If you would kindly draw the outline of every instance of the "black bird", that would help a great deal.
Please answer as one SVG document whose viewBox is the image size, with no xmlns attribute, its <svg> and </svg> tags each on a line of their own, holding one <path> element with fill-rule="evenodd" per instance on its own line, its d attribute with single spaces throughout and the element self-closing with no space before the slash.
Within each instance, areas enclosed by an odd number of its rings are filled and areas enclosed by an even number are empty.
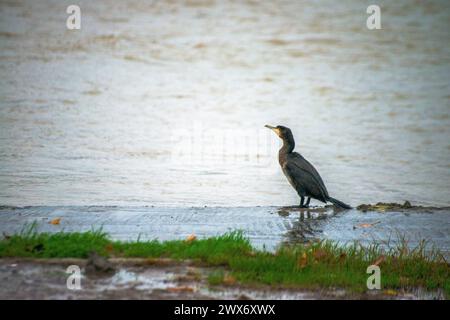
<svg viewBox="0 0 450 320">
<path fill-rule="evenodd" d="M 295 146 L 295 142 L 291 131 L 288 127 L 280 126 L 274 127 L 266 124 L 266 127 L 274 131 L 283 141 L 283 145 L 279 152 L 279 162 L 283 172 L 292 186 L 297 192 L 301 199 L 300 207 L 308 207 L 311 199 L 312 198 L 316 199 L 325 203 L 328 201 L 340 207 L 347 209 L 351 209 L 351 206 L 329 196 L 328 192 L 324 184 L 322 179 L 317 171 L 303 156 L 296 152 L 293 152 Z M 304 201 L 306 196 L 307 198 L 306 204 Z"/>
</svg>

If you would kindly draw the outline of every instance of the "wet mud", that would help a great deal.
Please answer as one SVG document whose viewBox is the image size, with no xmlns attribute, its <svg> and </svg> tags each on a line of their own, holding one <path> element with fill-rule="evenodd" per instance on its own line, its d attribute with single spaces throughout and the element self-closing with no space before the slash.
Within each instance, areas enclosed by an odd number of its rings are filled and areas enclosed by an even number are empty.
<svg viewBox="0 0 450 320">
<path fill-rule="evenodd" d="M 213 270 L 198 266 L 189 261 L 178 262 L 170 260 L 124 259 L 112 259 L 108 262 L 114 267 L 114 272 L 90 274 L 85 271 L 89 262 L 83 259 L 0 259 L 0 279 L 2 283 L 0 287 L 0 299 L 233 299 L 240 300 L 263 299 L 444 299 L 442 292 L 426 292 L 420 289 L 413 289 L 408 292 L 377 290 L 358 294 L 339 289 L 321 289 L 315 290 L 289 289 L 278 287 L 259 286 L 221 285 L 217 286 L 209 285 L 207 280 L 208 274 Z M 68 289 L 66 284 L 69 274 L 65 272 L 70 265 L 78 265 L 81 270 L 80 290 Z"/>
</svg>

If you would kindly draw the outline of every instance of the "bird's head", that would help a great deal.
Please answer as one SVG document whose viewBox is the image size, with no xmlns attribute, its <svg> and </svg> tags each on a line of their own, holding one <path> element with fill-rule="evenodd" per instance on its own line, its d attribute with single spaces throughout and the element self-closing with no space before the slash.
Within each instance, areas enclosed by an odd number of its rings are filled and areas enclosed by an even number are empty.
<svg viewBox="0 0 450 320">
<path fill-rule="evenodd" d="M 282 126 L 279 125 L 275 127 L 270 125 L 266 125 L 264 126 L 274 131 L 282 140 L 292 138 L 292 133 L 290 129 L 286 127 Z"/>
</svg>

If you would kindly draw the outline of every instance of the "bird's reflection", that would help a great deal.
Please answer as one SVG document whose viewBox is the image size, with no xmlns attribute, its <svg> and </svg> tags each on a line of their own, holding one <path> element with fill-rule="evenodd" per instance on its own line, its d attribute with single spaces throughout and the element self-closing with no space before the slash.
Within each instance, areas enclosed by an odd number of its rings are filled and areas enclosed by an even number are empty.
<svg viewBox="0 0 450 320">
<path fill-rule="evenodd" d="M 322 227 L 326 220 L 338 214 L 343 210 L 332 205 L 328 205 L 324 207 L 318 207 L 302 208 L 298 206 L 288 207 L 282 207 L 278 209 L 278 214 L 282 217 L 288 217 L 293 218 L 287 232 L 283 235 L 284 239 L 283 243 L 288 244 L 305 243 L 319 239 L 319 235 L 322 231 Z"/>
</svg>

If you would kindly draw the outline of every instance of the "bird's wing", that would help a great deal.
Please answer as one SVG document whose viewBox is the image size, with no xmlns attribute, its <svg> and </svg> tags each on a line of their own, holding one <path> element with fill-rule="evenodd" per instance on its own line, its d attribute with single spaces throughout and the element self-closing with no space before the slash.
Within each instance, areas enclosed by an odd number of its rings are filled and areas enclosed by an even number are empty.
<svg viewBox="0 0 450 320">
<path fill-rule="evenodd" d="M 285 169 L 293 180 L 294 184 L 306 190 L 309 195 L 326 200 L 328 197 L 328 192 L 324 184 L 322 179 L 316 169 L 304 158 L 299 154 L 294 152 L 289 155 L 284 165 Z"/>
</svg>

